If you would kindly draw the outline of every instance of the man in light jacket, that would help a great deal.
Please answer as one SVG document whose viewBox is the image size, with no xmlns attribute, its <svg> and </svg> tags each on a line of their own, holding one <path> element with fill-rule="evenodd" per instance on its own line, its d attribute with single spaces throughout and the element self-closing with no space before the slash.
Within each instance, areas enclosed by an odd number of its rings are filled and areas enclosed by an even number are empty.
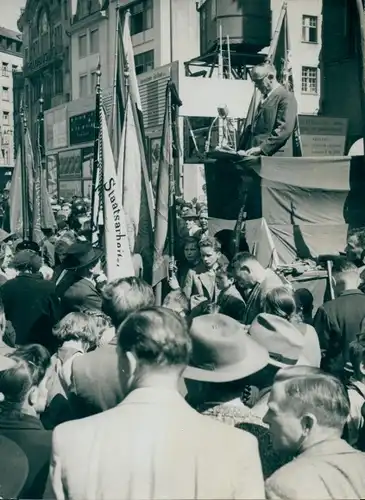
<svg viewBox="0 0 365 500">
<path fill-rule="evenodd" d="M 365 498 L 365 454 L 354 449 L 341 438 L 350 409 L 349 399 L 346 390 L 340 380 L 313 367 L 296 366 L 279 371 L 275 379 L 268 403 L 268 411 L 263 421 L 270 426 L 274 448 L 282 453 L 294 453 L 297 458 L 282 467 L 266 480 L 266 499 L 280 499 L 297 500 L 358 499 Z"/>
<path fill-rule="evenodd" d="M 130 315 L 121 326 L 118 339 L 118 348 L 128 355 L 130 366 L 129 393 L 122 403 L 115 408 L 88 418 L 63 424 L 56 428 L 53 435 L 53 450 L 51 470 L 52 483 L 57 500 L 68 498 L 83 500 L 110 499 L 128 500 L 157 499 L 264 499 L 263 477 L 256 438 L 248 433 L 224 425 L 199 414 L 188 405 L 178 391 L 179 380 L 188 363 L 191 352 L 191 341 L 185 320 L 176 313 L 164 308 L 148 308 Z"/>
</svg>

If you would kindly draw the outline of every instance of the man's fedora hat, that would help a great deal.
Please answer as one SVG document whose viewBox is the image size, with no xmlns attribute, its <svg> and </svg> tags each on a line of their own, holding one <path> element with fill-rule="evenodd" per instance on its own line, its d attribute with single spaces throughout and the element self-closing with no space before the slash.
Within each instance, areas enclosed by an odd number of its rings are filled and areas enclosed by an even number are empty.
<svg viewBox="0 0 365 500">
<path fill-rule="evenodd" d="M 196 219 L 199 217 L 194 209 L 189 209 L 180 216 L 184 219 Z"/>
<path fill-rule="evenodd" d="M 267 350 L 261 346 L 250 337 L 239 322 L 225 315 L 217 313 L 209 314 L 198 317 L 193 320 L 190 332 L 192 339 L 193 348 L 190 362 L 183 375 L 186 378 L 199 381 L 219 383 L 229 382 L 242 379 L 261 370 L 268 364 L 269 358 Z"/>
<path fill-rule="evenodd" d="M 248 332 L 253 339 L 268 350 L 270 359 L 268 364 L 281 368 L 292 366 L 297 364 L 304 365 L 310 364 L 302 355 L 305 341 L 304 336 L 295 326 L 285 319 L 268 313 L 262 313 L 257 316 L 250 327 Z"/>
<path fill-rule="evenodd" d="M 68 270 L 73 270 L 89 266 L 95 263 L 100 259 L 103 254 L 102 250 L 94 248 L 89 242 L 85 241 L 80 241 L 71 245 L 67 251 L 66 256 L 63 263 L 64 268 Z"/>
</svg>

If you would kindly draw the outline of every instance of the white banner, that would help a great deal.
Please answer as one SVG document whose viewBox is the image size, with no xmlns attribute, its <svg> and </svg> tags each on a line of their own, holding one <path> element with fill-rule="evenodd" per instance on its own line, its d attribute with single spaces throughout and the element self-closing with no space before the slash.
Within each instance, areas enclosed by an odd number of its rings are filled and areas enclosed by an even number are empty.
<svg viewBox="0 0 365 500">
<path fill-rule="evenodd" d="M 106 272 L 109 281 L 119 278 L 133 276 L 134 270 L 131 253 L 128 240 L 125 214 L 122 203 L 122 193 L 118 188 L 114 158 L 110 141 L 105 113 L 103 109 L 101 111 L 101 143 L 102 161 L 100 166 L 103 170 L 103 204 L 104 226 L 104 235 L 106 262 Z"/>
</svg>

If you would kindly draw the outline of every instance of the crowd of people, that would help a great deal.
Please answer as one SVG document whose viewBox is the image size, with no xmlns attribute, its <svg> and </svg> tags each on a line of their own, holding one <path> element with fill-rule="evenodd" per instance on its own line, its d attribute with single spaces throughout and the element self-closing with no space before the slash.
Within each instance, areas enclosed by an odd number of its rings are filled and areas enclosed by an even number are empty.
<svg viewBox="0 0 365 500">
<path fill-rule="evenodd" d="M 142 278 L 143 268 L 135 259 L 135 276 L 108 281 L 103 273 L 102 252 L 87 242 L 88 215 L 80 200 L 65 205 L 57 215 L 57 231 L 44 232 L 43 244 L 20 240 L 1 229 L 0 235 L 0 450 L 3 465 L 0 475 L 0 498 L 107 499 L 343 499 L 365 498 L 365 296 L 361 288 L 365 253 L 365 237 L 361 230 L 348 238 L 347 253 L 333 265 L 333 286 L 336 297 L 314 310 L 313 295 L 305 288 L 295 290 L 285 277 L 271 269 L 266 269 L 246 250 L 232 256 L 223 242 L 209 233 L 206 205 L 180 204 L 178 213 L 177 264 L 161 306 L 156 306 L 153 288 Z"/>
</svg>

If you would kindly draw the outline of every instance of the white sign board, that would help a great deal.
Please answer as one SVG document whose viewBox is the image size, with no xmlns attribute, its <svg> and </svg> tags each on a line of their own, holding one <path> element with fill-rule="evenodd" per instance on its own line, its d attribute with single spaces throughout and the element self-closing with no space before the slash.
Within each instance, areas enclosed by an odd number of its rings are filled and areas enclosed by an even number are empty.
<svg viewBox="0 0 365 500">
<path fill-rule="evenodd" d="M 333 118 L 311 115 L 299 115 L 299 126 L 304 157 L 344 156 L 347 130 L 347 119 Z M 293 156 L 292 140 L 290 138 L 285 146 L 276 156 L 290 157 Z"/>
<path fill-rule="evenodd" d="M 343 156 L 344 153 L 347 129 L 347 119 L 330 118 L 319 116 L 299 116 L 299 123 L 302 140 L 303 150 L 303 156 Z"/>
</svg>

